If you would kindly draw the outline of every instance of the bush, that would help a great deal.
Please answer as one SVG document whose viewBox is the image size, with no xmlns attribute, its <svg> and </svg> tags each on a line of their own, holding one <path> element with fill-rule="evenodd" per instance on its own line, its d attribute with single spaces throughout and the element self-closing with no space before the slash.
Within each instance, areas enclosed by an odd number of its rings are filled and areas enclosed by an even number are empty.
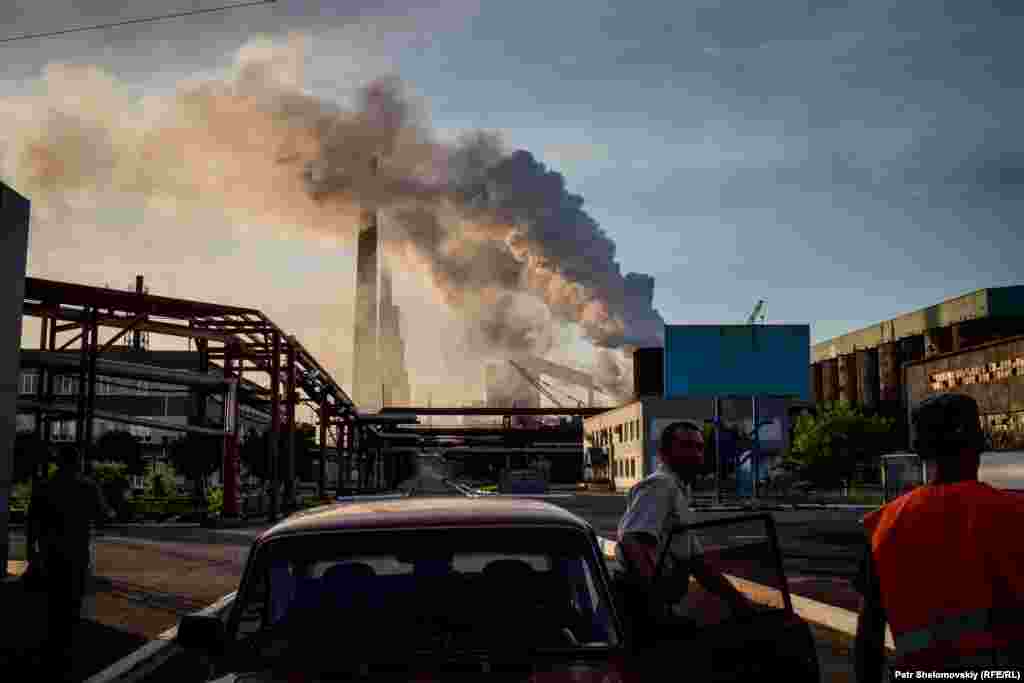
<svg viewBox="0 0 1024 683">
<path fill-rule="evenodd" d="M 195 508 L 194 502 L 191 497 L 157 498 L 149 496 L 139 496 L 132 499 L 126 506 L 131 515 L 141 518 L 162 519 L 173 516 L 188 514 L 194 512 Z"/>
<path fill-rule="evenodd" d="M 10 495 L 9 504 L 9 509 L 23 511 L 27 511 L 31 499 L 32 491 L 32 481 L 28 480 L 14 484 Z M 52 478 L 55 473 L 57 468 L 56 464 L 50 463 L 48 467 L 47 479 Z"/>
<path fill-rule="evenodd" d="M 97 462 L 92 465 L 93 470 L 92 477 L 99 484 L 108 505 L 114 510 L 118 517 L 122 519 L 128 515 L 128 509 L 125 498 L 130 486 L 128 475 L 129 466 L 123 463 L 109 462 Z"/>
<path fill-rule="evenodd" d="M 207 508 L 209 513 L 214 514 L 222 514 L 223 510 L 223 487 L 216 487 L 209 490 L 207 494 Z"/>
<path fill-rule="evenodd" d="M 150 469 L 146 474 L 144 482 L 144 490 L 147 496 L 158 498 L 166 498 L 176 494 L 176 484 L 175 480 L 176 474 L 174 468 L 166 464 L 161 464 L 157 470 Z"/>
</svg>

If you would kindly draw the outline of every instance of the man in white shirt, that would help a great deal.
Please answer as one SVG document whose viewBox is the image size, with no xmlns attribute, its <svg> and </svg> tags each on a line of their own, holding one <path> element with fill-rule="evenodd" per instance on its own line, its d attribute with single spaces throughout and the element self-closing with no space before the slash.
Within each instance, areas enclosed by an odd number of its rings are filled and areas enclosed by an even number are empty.
<svg viewBox="0 0 1024 683">
<path fill-rule="evenodd" d="M 648 598 L 660 599 L 649 594 L 658 558 L 670 531 L 675 525 L 695 522 L 684 484 L 692 481 L 704 463 L 704 434 L 698 425 L 688 421 L 679 421 L 668 425 L 663 432 L 658 446 L 659 468 L 630 490 L 626 511 L 619 523 L 616 553 L 632 587 L 647 588 Z M 687 570 L 704 588 L 725 600 L 737 615 L 751 614 L 751 603 L 722 574 L 706 562 L 698 539 L 690 532 L 674 535 L 661 576 L 683 584 L 663 586 L 659 594 L 681 599 L 688 589 Z M 666 605 L 651 605 L 649 599 L 647 604 L 661 610 Z"/>
</svg>

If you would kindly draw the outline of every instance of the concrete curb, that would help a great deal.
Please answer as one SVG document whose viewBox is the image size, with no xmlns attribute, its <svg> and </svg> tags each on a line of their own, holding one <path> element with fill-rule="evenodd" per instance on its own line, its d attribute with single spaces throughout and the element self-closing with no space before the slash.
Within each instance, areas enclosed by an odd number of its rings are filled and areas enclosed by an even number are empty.
<svg viewBox="0 0 1024 683">
<path fill-rule="evenodd" d="M 111 683 L 116 680 L 120 683 L 133 683 L 141 680 L 150 675 L 170 658 L 183 650 L 174 641 L 177 634 L 177 625 L 162 633 L 154 640 L 100 672 L 87 679 L 86 683 Z M 194 614 L 205 616 L 219 616 L 230 607 L 236 596 L 236 591 L 224 596 L 214 603 Z"/>
<path fill-rule="evenodd" d="M 856 637 L 858 615 L 848 610 L 823 603 L 790 593 L 794 611 L 806 620 L 843 633 L 851 637 Z M 599 543 L 605 559 L 613 561 L 617 559 L 615 553 L 617 542 L 603 537 L 599 537 Z M 729 579 L 735 583 L 748 594 L 756 592 L 758 584 L 727 575 Z M 886 625 L 886 647 L 893 652 L 895 649 L 890 628 Z"/>
</svg>

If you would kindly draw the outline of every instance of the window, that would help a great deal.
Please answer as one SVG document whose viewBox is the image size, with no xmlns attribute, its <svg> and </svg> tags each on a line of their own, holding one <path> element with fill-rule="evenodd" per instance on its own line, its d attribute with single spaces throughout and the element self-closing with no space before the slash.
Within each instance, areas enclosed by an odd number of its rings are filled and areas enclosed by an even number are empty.
<svg viewBox="0 0 1024 683">
<path fill-rule="evenodd" d="M 39 376 L 37 372 L 31 371 L 21 372 L 20 379 L 20 394 L 27 395 L 33 395 L 37 392 Z"/>
<path fill-rule="evenodd" d="M 72 395 L 77 394 L 78 378 L 74 376 L 69 376 L 65 375 L 60 377 L 58 392 L 57 393 L 65 395 Z"/>
<path fill-rule="evenodd" d="M 344 533 L 275 539 L 258 549 L 227 629 L 239 655 L 256 666 L 288 657 L 296 644 L 311 666 L 340 666 L 384 672 L 395 665 L 407 669 L 406 656 L 432 656 L 441 649 L 447 652 L 486 650 L 509 643 L 538 648 L 601 648 L 618 643 L 606 596 L 599 591 L 588 538 L 577 531 L 537 529 L 422 530 Z M 360 625 L 345 635 L 347 656 L 338 657 L 337 632 L 323 627 L 325 619 Z M 406 647 L 377 648 L 373 645 L 397 641 Z M 322 636 L 323 642 L 309 643 Z"/>
<path fill-rule="evenodd" d="M 146 441 L 150 441 L 152 438 L 152 428 L 133 424 L 128 426 L 128 429 L 131 434 L 137 438 Z"/>
<path fill-rule="evenodd" d="M 75 422 L 70 420 L 64 420 L 53 423 L 52 437 L 54 441 L 72 441 L 75 437 Z"/>
</svg>

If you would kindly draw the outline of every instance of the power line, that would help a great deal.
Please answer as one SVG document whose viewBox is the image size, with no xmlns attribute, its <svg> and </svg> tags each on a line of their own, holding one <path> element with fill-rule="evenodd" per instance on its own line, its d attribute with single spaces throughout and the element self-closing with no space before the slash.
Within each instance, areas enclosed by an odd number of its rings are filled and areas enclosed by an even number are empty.
<svg viewBox="0 0 1024 683">
<path fill-rule="evenodd" d="M 79 27 L 46 33 L 28 34 L 0 39 L 0 43 L 36 38 L 51 37 L 76 32 L 118 27 L 133 24 L 143 23 L 223 11 L 252 6 L 274 3 L 278 0 L 251 0 L 253 1 L 204 9 L 194 10 L 153 17 L 136 19 L 85 27 Z"/>
</svg>

